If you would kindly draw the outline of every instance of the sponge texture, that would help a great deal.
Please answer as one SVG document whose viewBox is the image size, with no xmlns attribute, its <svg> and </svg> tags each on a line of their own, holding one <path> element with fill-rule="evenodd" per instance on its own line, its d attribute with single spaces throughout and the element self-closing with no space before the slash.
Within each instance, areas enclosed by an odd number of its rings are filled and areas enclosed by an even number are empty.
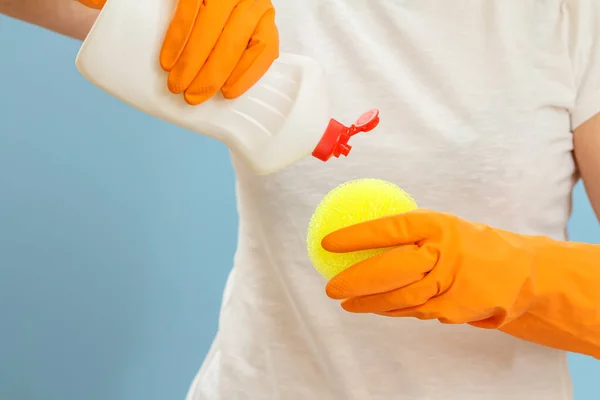
<svg viewBox="0 0 600 400">
<path fill-rule="evenodd" d="M 386 181 L 374 179 L 361 179 L 342 184 L 325 196 L 314 212 L 309 224 L 307 239 L 307 248 L 310 259 L 315 269 L 327 279 L 331 278 L 356 263 L 385 251 L 385 249 L 370 250 L 341 254 L 327 252 L 321 245 L 323 238 L 329 234 L 342 228 L 370 220 L 411 211 L 417 209 L 417 204 L 407 193 L 397 186 Z"/>
</svg>

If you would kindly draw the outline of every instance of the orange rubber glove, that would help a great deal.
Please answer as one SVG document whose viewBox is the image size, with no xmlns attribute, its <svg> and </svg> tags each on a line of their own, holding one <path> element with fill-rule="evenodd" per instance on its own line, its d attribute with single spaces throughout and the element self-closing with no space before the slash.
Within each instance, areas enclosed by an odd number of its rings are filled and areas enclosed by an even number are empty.
<svg viewBox="0 0 600 400">
<path fill-rule="evenodd" d="M 230 99 L 238 97 L 252 87 L 266 72 L 279 54 L 279 37 L 275 22 L 275 12 L 270 0 L 179 0 L 160 54 L 160 62 L 163 69 L 169 72 L 168 85 L 170 91 L 174 93 L 184 93 L 185 100 L 192 105 L 201 103 L 214 95 L 220 90 L 225 97 Z"/>
<path fill-rule="evenodd" d="M 363 223 L 339 230 L 325 237 L 322 243 L 326 250 L 339 253 L 379 248 L 391 248 L 384 253 L 356 264 L 330 280 L 326 289 L 328 296 L 342 301 L 342 307 L 349 312 L 378 314 L 395 317 L 413 317 L 426 320 L 435 319 L 448 324 L 466 323 L 479 328 L 496 329 L 519 338 L 550 347 L 590 355 L 600 359 L 600 246 L 557 241 L 546 237 L 521 235 L 466 221 L 452 215 L 425 210 L 413 212 Z"/>
<path fill-rule="evenodd" d="M 279 36 L 275 21 L 275 12 L 270 0 L 179 0 L 165 37 L 160 55 L 160 66 L 169 73 L 167 86 L 171 92 L 177 94 L 183 93 L 187 104 L 196 105 L 209 99 L 220 90 L 225 98 L 231 99 L 239 97 L 253 86 L 266 72 L 279 55 Z M 88 7 L 100 9 L 105 5 L 106 0 L 77 0 Z"/>
<path fill-rule="evenodd" d="M 97 9 L 102 9 L 104 5 L 106 2 L 106 0 L 76 0 L 80 3 L 90 8 Z"/>
</svg>

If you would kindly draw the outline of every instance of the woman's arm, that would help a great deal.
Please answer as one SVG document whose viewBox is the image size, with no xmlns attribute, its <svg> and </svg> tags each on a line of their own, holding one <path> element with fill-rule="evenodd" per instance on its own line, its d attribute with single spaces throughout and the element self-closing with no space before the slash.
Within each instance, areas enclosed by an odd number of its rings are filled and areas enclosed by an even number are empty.
<svg viewBox="0 0 600 400">
<path fill-rule="evenodd" d="M 578 127 L 574 133 L 574 149 L 575 155 L 582 178 L 592 206 L 599 220 L 600 220 L 600 114 L 598 114 Z"/>
<path fill-rule="evenodd" d="M 81 40 L 85 39 L 95 20 L 99 12 L 98 10 L 91 9 L 84 6 L 74 0 L 0 0 L 0 13 L 50 30 L 73 38 Z"/>
</svg>

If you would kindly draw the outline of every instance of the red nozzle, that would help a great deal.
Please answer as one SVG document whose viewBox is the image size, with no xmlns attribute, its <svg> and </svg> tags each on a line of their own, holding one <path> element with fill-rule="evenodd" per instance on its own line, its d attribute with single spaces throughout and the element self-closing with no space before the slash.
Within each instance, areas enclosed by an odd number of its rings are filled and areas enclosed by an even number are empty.
<svg viewBox="0 0 600 400">
<path fill-rule="evenodd" d="M 348 143 L 349 139 L 356 134 L 360 132 L 368 132 L 375 128 L 379 122 L 379 110 L 372 109 L 361 115 L 355 123 L 348 128 L 334 119 L 331 119 L 321 139 L 313 151 L 312 155 L 317 158 L 323 161 L 327 161 L 333 156 L 337 158 L 341 155 L 347 156 L 352 148 Z"/>
</svg>

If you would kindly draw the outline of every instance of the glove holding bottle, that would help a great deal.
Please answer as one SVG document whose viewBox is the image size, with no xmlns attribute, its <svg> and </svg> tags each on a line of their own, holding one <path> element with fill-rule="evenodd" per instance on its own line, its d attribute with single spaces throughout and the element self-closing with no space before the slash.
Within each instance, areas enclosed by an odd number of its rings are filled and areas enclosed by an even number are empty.
<svg viewBox="0 0 600 400">
<path fill-rule="evenodd" d="M 361 116 L 354 125 L 348 127 L 331 118 L 326 78 L 320 65 L 314 60 L 303 56 L 287 54 L 278 55 L 279 43 L 273 8 L 268 0 L 247 1 L 233 0 L 212 1 L 208 0 L 146 0 L 141 8 L 138 0 L 108 1 L 104 4 L 95 0 L 79 0 L 102 10 L 81 48 L 76 63 L 79 70 L 89 81 L 112 95 L 144 112 L 182 127 L 213 138 L 225 144 L 257 174 L 267 174 L 280 170 L 311 154 L 322 161 L 348 154 L 351 148 L 347 143 L 354 134 L 371 130 L 379 123 L 378 110 L 371 110 Z"/>
</svg>

